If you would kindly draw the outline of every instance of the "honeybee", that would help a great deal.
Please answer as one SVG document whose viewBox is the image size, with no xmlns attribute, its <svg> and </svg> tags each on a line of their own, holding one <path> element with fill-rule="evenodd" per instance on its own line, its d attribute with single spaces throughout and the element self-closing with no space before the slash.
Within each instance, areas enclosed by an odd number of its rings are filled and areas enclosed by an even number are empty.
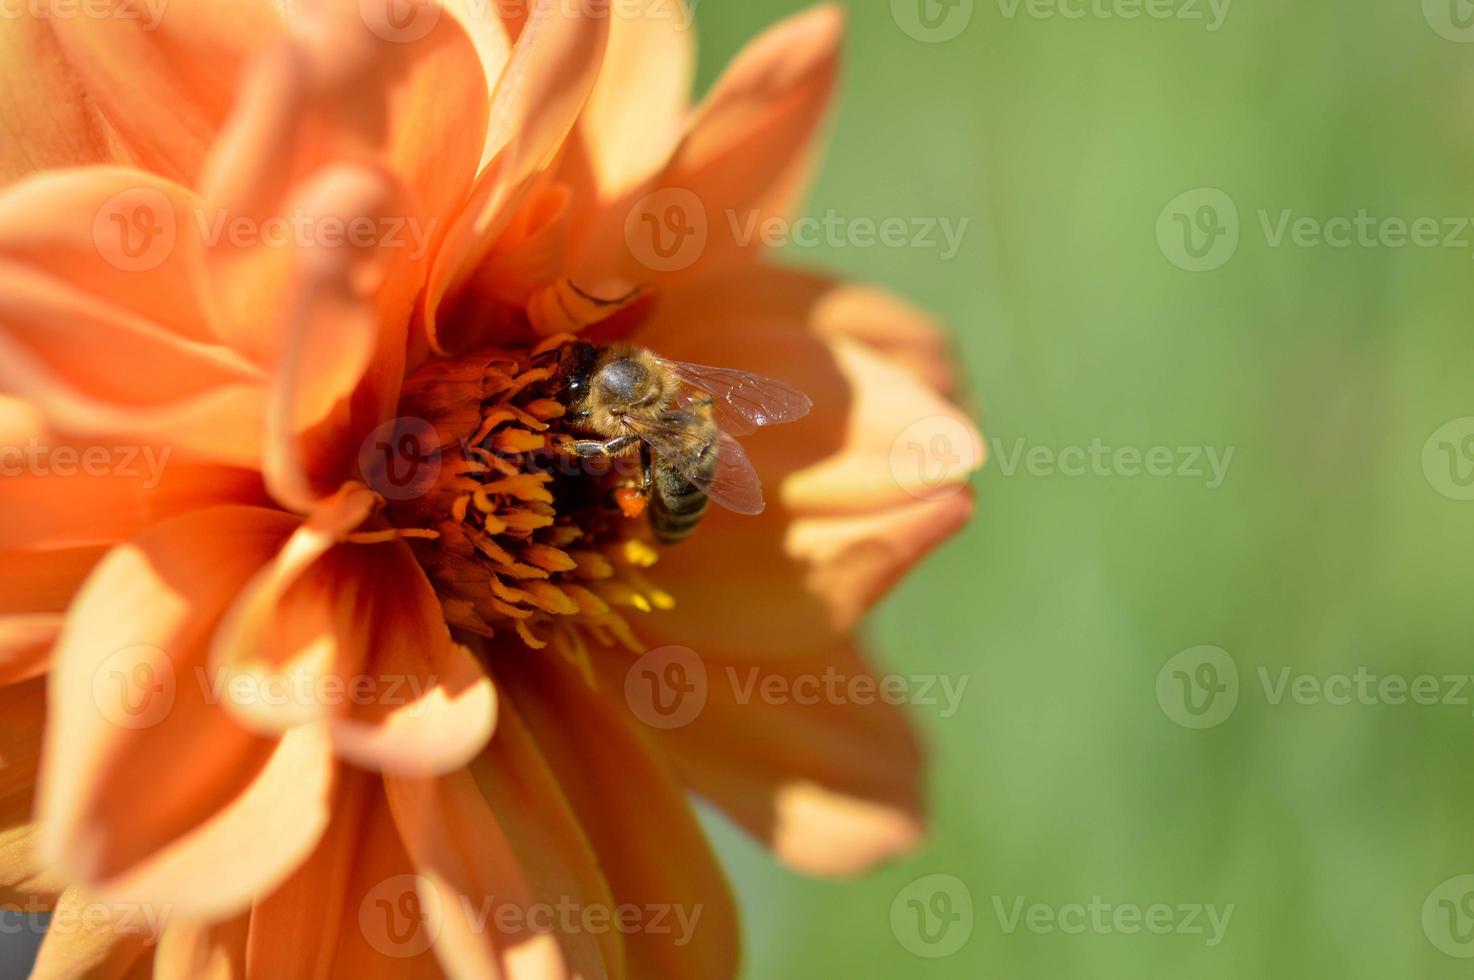
<svg viewBox="0 0 1474 980">
<path fill-rule="evenodd" d="M 655 539 L 668 545 L 683 540 L 696 528 L 710 500 L 737 513 L 754 516 L 764 510 L 762 487 L 753 466 L 734 435 L 746 435 L 763 426 L 794 421 L 805 416 L 813 405 L 808 397 L 786 382 L 742 371 L 696 365 L 664 359 L 646 349 L 627 344 L 599 348 L 585 342 L 567 346 L 560 357 L 558 398 L 566 408 L 565 419 L 576 433 L 594 438 L 574 438 L 565 447 L 579 458 L 619 457 L 640 447 L 643 481 L 637 492 L 645 502 Z"/>
</svg>

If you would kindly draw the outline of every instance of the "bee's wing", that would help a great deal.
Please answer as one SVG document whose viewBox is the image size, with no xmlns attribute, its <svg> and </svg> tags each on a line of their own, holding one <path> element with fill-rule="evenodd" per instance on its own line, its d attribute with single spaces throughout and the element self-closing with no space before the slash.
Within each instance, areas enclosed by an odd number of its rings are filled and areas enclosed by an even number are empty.
<svg viewBox="0 0 1474 980">
<path fill-rule="evenodd" d="M 794 421 L 808 414 L 812 406 L 811 400 L 801 391 L 784 381 L 744 371 L 698 365 L 662 359 L 662 363 L 691 389 L 681 394 L 677 400 L 683 409 L 693 409 L 705 396 L 710 396 L 716 421 L 723 430 L 740 435 L 748 434 L 760 427 Z"/>
<path fill-rule="evenodd" d="M 624 420 L 655 452 L 658 463 L 672 467 L 720 506 L 740 514 L 755 515 L 762 513 L 765 508 L 761 484 L 756 472 L 741 445 L 728 434 L 689 413 L 674 410 L 655 420 L 628 417 Z M 716 463 L 709 473 L 702 462 L 708 435 L 715 435 Z"/>
</svg>

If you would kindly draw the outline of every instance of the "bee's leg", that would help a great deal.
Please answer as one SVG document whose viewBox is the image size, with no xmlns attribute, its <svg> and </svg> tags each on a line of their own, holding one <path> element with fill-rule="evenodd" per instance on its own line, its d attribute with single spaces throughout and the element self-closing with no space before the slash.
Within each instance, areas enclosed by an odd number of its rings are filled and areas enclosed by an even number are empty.
<svg viewBox="0 0 1474 980">
<path fill-rule="evenodd" d="M 639 441 L 639 437 L 634 435 L 624 435 L 607 441 L 591 440 L 576 440 L 565 445 L 574 455 L 584 458 L 598 458 L 614 456 L 624 452 Z"/>
</svg>

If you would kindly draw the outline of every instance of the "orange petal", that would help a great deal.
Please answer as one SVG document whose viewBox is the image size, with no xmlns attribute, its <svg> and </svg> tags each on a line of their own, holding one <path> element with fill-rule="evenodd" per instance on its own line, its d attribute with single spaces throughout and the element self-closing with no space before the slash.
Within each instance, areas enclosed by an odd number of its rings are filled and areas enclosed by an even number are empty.
<svg viewBox="0 0 1474 980">
<path fill-rule="evenodd" d="M 904 712 L 894 703 L 899 696 L 881 680 L 854 647 L 848 643 L 824 653 L 761 666 L 690 658 L 705 677 L 703 705 L 690 724 L 667 728 L 659 717 L 649 729 L 673 760 L 687 786 L 717 804 L 740 825 L 769 845 L 781 861 L 803 872 L 824 875 L 856 873 L 915 846 L 923 831 L 920 747 Z M 623 691 L 628 674 L 642 667 L 623 655 L 598 658 L 605 685 Z"/>
<path fill-rule="evenodd" d="M 340 614 L 338 642 L 347 653 L 341 659 L 349 685 L 366 682 L 366 697 L 350 697 L 350 710 L 332 719 L 332 733 L 336 750 L 355 764 L 407 776 L 431 776 L 460 767 L 482 750 L 496 726 L 497 695 L 483 666 L 468 650 L 452 641 L 438 598 L 406 544 L 396 541 L 345 552 L 353 581 L 360 583 L 357 604 L 347 601 L 352 591 L 344 581 L 334 600 Z"/>
<path fill-rule="evenodd" d="M 0 549 L 77 548 L 116 543 L 159 521 L 188 510 L 228 503 L 260 504 L 267 501 L 259 474 L 232 467 L 201 463 L 172 456 L 166 447 L 120 445 L 101 440 L 90 443 L 61 439 L 36 443 L 35 463 L 25 463 L 21 474 L 0 478 L 0 511 L 25 518 L 0 522 Z M 99 450 L 106 454 L 96 457 L 106 465 L 88 473 L 77 460 L 87 460 L 86 453 Z"/>
<path fill-rule="evenodd" d="M 624 976 L 623 943 L 615 928 L 599 929 L 597 915 L 611 922 L 614 904 L 589 843 L 523 721 L 509 710 L 502 718 L 491 746 L 464 771 L 431 783 L 390 780 L 389 795 L 421 872 L 456 902 L 438 951 L 451 975 L 477 975 L 501 969 L 507 976 L 541 978 L 532 968 L 534 950 L 518 948 L 518 928 L 525 923 L 549 928 L 561 947 L 561 959 L 538 947 L 535 957 L 546 957 L 563 974 L 584 977 Z M 444 846 L 466 837 L 499 841 L 494 857 L 504 863 L 496 874 L 469 849 Z M 578 917 L 572 929 L 542 911 L 561 902 L 574 905 Z M 459 829 L 455 836 L 444 836 L 449 824 Z"/>
<path fill-rule="evenodd" d="M 596 851 L 615 901 L 645 908 L 654 904 L 672 910 L 671 920 L 686 923 L 667 932 L 639 929 L 625 937 L 629 974 L 638 978 L 733 977 L 739 951 L 734 903 L 724 878 L 676 778 L 655 746 L 629 721 L 611 699 L 621 695 L 614 691 L 594 691 L 575 668 L 555 657 L 498 657 L 494 662 L 499 685 L 520 712 Z"/>
<path fill-rule="evenodd" d="M 362 486 L 349 486 L 318 509 L 268 564 L 247 584 L 217 630 L 211 657 L 212 675 L 226 695 L 224 707 L 245 726 L 265 734 L 278 734 L 300 724 L 328 722 L 338 753 L 359 765 L 407 775 L 433 775 L 460 767 L 482 750 L 495 725 L 496 699 L 490 680 L 477 660 L 452 640 L 439 601 L 409 547 L 400 540 L 370 545 L 338 544 L 365 519 L 376 498 Z"/>
<path fill-rule="evenodd" d="M 154 976 L 160 980 L 234 980 L 245 976 L 247 935 L 250 922 L 249 914 L 241 914 L 234 917 L 214 922 L 179 919 L 171 920 L 164 929 L 154 956 Z"/>
<path fill-rule="evenodd" d="M 416 885 L 420 883 L 393 822 L 380 778 L 345 768 L 331 808 L 333 818 L 317 849 L 280 888 L 257 904 L 251 915 L 247 977 L 271 980 L 285 976 L 326 980 L 333 977 L 429 978 L 442 976 L 430 947 L 439 932 L 442 910 L 420 905 Z"/>
<path fill-rule="evenodd" d="M 361 247 L 347 241 L 294 243 L 294 282 L 284 299 L 285 346 L 273 376 L 266 422 L 268 447 L 263 469 L 269 489 L 281 504 L 304 513 L 355 475 L 361 445 L 369 433 L 392 415 L 402 379 L 409 314 L 423 262 L 385 240 Z M 391 216 L 406 213 L 406 200 L 388 174 L 357 167 L 335 167 L 321 172 L 302 192 L 302 212 L 348 225 L 365 219 L 385 228 Z"/>
<path fill-rule="evenodd" d="M 538 0 L 516 42 L 494 96 L 487 136 L 488 160 L 461 212 L 455 219 L 432 266 L 423 307 L 429 343 L 438 350 L 458 349 L 474 340 L 438 337 L 436 319 L 443 300 L 462 286 L 505 229 L 537 178 L 549 165 L 573 126 L 597 76 L 609 32 L 608 14 L 575 4 L 572 10 L 558 0 Z"/>
<path fill-rule="evenodd" d="M 659 0 L 630 12 L 612 16 L 606 57 L 577 127 L 578 143 L 592 178 L 592 199 L 581 203 L 586 207 L 606 206 L 659 171 L 670 158 L 685 128 L 695 70 L 696 49 L 692 10 L 684 0 Z"/>
<path fill-rule="evenodd" d="M 405 251 L 421 258 L 435 248 L 472 185 L 485 141 L 488 99 L 481 59 L 456 17 L 442 16 L 438 4 L 405 4 L 392 0 L 323 0 L 299 20 L 294 37 L 263 53 L 211 158 L 202 183 L 205 198 L 223 213 L 259 226 L 275 216 L 292 213 L 297 187 L 325 166 L 380 160 L 407 189 L 406 200 L 387 214 L 400 221 L 383 233 L 406 241 Z M 236 321 L 234 345 L 262 363 L 274 363 L 290 331 L 277 317 L 271 286 L 282 277 L 270 250 L 225 248 L 210 256 L 228 305 L 247 314 Z"/>
<path fill-rule="evenodd" d="M 49 17 L 66 57 L 86 87 L 87 93 L 143 168 L 193 186 L 208 147 L 231 106 L 245 60 L 267 44 L 280 27 L 276 5 L 239 0 L 97 0 L 85 16 Z"/>
<path fill-rule="evenodd" d="M 794 16 L 769 29 L 739 54 L 690 118 L 685 135 L 670 162 L 657 177 L 610 208 L 580 247 L 572 267 L 582 273 L 599 269 L 618 255 L 624 276 L 635 281 L 661 280 L 693 268 L 708 268 L 761 253 L 761 236 L 748 239 L 737 232 L 744 227 L 760 228 L 765 219 L 788 217 L 807 183 L 818 130 L 835 85 L 845 16 L 838 6 L 824 5 Z M 654 234 L 665 238 L 679 229 L 682 239 L 701 244 L 676 253 L 668 265 Z M 645 228 L 637 223 L 653 218 L 658 225 Z"/>
<path fill-rule="evenodd" d="M 63 54 L 51 26 L 51 18 L 34 16 L 23 6 L 7 13 L 5 30 L 0 32 L 0 91 L 7 93 L 0 103 L 0 130 L 8 134 L 0 146 L 0 186 L 42 169 L 125 161 L 125 154 Z"/>
<path fill-rule="evenodd" d="M 148 975 L 149 944 L 156 938 L 149 925 L 161 922 L 169 910 L 163 906 L 138 907 L 108 902 L 78 886 L 66 888 L 55 909 L 30 976 L 35 980 L 69 980 L 80 976 L 100 980 Z"/>
<path fill-rule="evenodd" d="M 262 392 L 260 371 L 213 341 L 216 319 L 197 271 L 203 249 L 194 217 L 199 203 L 189 191 L 138 171 L 107 168 L 42 174 L 12 186 L 0 196 L 0 388 L 21 395 L 41 411 L 54 428 L 79 433 L 132 437 L 209 459 L 251 465 L 259 458 Z"/>
<path fill-rule="evenodd" d="M 435 946 L 436 954 L 450 975 L 531 978 L 571 977 L 560 946 L 554 936 L 523 927 L 498 928 L 493 917 L 499 909 L 528 910 L 539 900 L 518 863 L 517 855 L 469 770 L 462 769 L 432 781 L 386 779 L 386 790 L 396 821 L 420 879 L 419 900 L 444 910 Z"/>
<path fill-rule="evenodd" d="M 0 551 L 0 684 L 8 684 L 39 675 L 48 669 L 51 648 L 64 622 L 63 612 L 86 576 L 102 555 L 101 548 L 82 548 L 46 552 Z"/>
<path fill-rule="evenodd" d="M 208 917 L 232 913 L 283 878 L 314 845 L 326 820 L 324 805 L 333 772 L 328 734 L 322 725 L 297 728 L 278 742 L 259 738 L 239 728 L 216 703 L 221 694 L 209 685 L 206 654 L 210 632 L 240 588 L 281 546 L 297 523 L 285 514 L 253 508 L 229 507 L 188 513 L 150 529 L 105 557 L 78 596 L 56 651 L 49 691 L 54 708 L 48 719 L 40 811 L 47 856 L 76 878 L 119 900 L 171 902 L 181 914 Z"/>
</svg>

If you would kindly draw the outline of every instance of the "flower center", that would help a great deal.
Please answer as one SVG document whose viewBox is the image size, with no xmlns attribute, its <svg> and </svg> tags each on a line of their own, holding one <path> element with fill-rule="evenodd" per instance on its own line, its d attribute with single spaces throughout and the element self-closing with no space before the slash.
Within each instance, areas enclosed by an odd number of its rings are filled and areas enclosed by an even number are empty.
<svg viewBox="0 0 1474 980">
<path fill-rule="evenodd" d="M 621 643 L 637 653 L 643 649 L 625 617 L 631 611 L 643 613 L 674 607 L 673 599 L 650 582 L 643 572 L 658 559 L 643 522 L 625 517 L 613 501 L 614 490 L 629 477 L 630 460 L 586 461 L 572 456 L 565 447 L 564 408 L 556 396 L 559 353 L 571 338 L 563 334 L 522 353 L 489 348 L 454 360 L 432 360 L 405 381 L 396 440 L 411 435 L 415 444 L 429 442 L 432 448 L 422 454 L 431 464 L 416 492 L 388 502 L 386 516 L 395 527 L 434 530 L 438 538 L 410 541 L 437 590 L 450 625 L 488 637 L 509 628 L 534 650 L 552 646 L 578 663 L 586 657 L 586 642 Z"/>
</svg>

